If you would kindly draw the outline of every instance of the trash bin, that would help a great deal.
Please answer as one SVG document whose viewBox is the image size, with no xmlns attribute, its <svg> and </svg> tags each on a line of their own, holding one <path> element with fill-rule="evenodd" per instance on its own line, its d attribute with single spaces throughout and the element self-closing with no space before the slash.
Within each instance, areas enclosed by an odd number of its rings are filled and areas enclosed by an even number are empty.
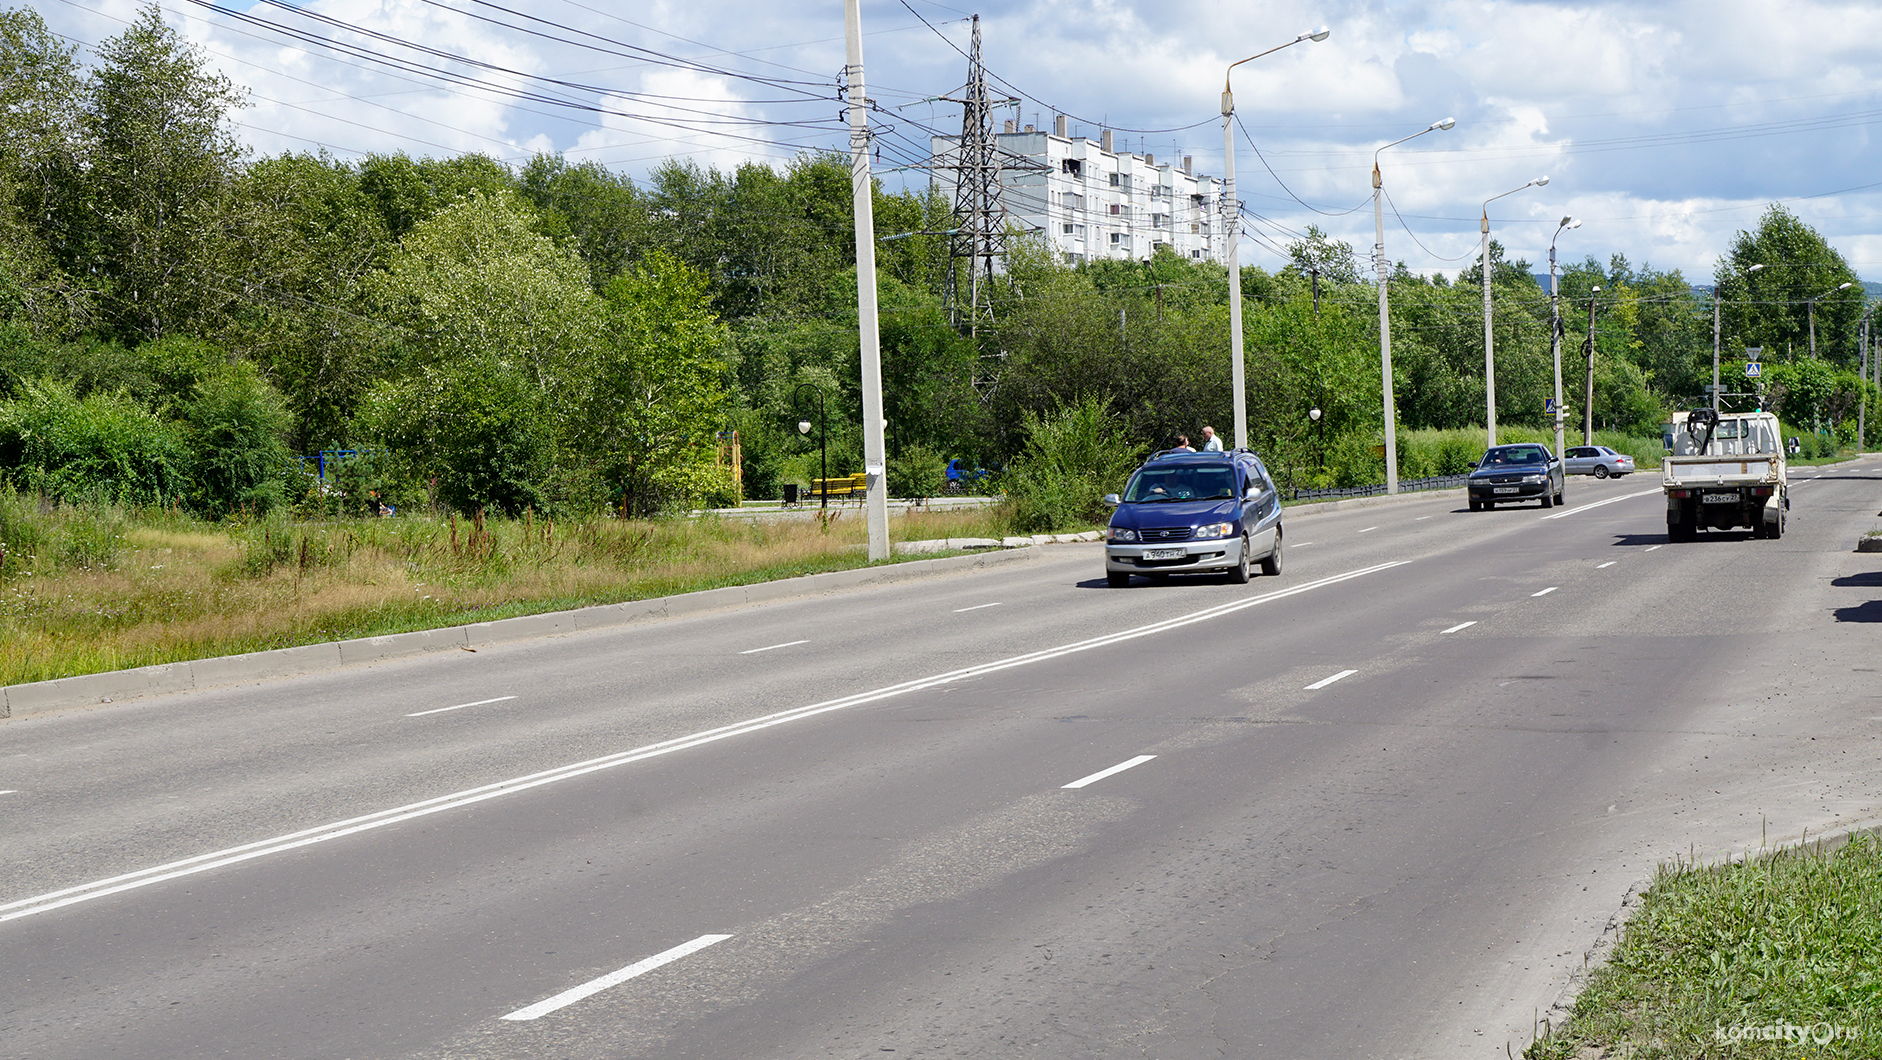
<svg viewBox="0 0 1882 1060">
<path fill-rule="evenodd" d="M 793 505 L 799 502 L 799 486 L 795 483 L 786 483 L 782 485 L 784 505 Z"/>
</svg>

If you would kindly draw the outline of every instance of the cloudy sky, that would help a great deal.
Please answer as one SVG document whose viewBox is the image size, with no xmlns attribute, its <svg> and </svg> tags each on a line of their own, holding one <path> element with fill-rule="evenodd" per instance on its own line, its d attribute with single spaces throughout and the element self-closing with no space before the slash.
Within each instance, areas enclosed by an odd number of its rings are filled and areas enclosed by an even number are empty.
<svg viewBox="0 0 1882 1060">
<path fill-rule="evenodd" d="M 1474 260 L 1482 201 L 1545 174 L 1552 180 L 1491 204 L 1492 235 L 1542 270 L 1557 221 L 1569 214 L 1585 222 L 1557 243 L 1564 261 L 1616 254 L 1705 283 L 1731 238 L 1779 201 L 1819 230 L 1864 276 L 1882 279 L 1882 157 L 1872 142 L 1882 109 L 1882 5 L 1791 0 L 1404 0 L 1228 3 L 1217 0 L 864 0 L 865 71 L 880 147 L 879 175 L 890 188 L 922 185 L 928 131 L 959 132 L 959 109 L 934 98 L 960 93 L 971 14 L 980 14 L 985 61 L 999 92 L 1022 100 L 1003 115 L 1046 126 L 1057 111 L 1094 139 L 1100 127 L 1161 158 L 1192 154 L 1202 172 L 1223 171 L 1219 97 L 1227 64 L 1327 25 L 1327 41 L 1299 43 L 1235 70 L 1239 180 L 1255 241 L 1242 260 L 1275 268 L 1279 247 L 1314 223 L 1367 254 L 1373 241 L 1369 176 L 1373 149 L 1449 116 L 1458 122 L 1384 153 L 1387 254 L 1415 269 L 1453 272 Z M 837 87 L 845 60 L 841 0 L 671 0 L 605 4 L 593 0 L 161 0 L 166 17 L 252 98 L 237 120 L 254 150 L 445 155 L 476 151 L 517 163 L 542 150 L 605 164 L 637 178 L 667 156 L 728 168 L 750 158 L 782 163 L 804 149 L 847 148 Z M 136 0 L 45 0 L 37 8 L 54 30 L 87 47 L 122 31 Z"/>
</svg>

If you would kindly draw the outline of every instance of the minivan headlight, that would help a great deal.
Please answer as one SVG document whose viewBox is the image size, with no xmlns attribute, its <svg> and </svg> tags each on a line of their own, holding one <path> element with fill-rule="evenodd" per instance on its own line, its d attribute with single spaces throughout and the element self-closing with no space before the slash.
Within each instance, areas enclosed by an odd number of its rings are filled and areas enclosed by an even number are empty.
<svg viewBox="0 0 1882 1060">
<path fill-rule="evenodd" d="M 1133 529 L 1113 526 L 1108 528 L 1110 541 L 1133 542 L 1138 540 L 1138 533 Z"/>
<path fill-rule="evenodd" d="M 1221 538 L 1229 536 L 1233 533 L 1233 523 L 1218 523 L 1198 527 L 1193 536 L 1197 539 L 1206 539 Z"/>
</svg>

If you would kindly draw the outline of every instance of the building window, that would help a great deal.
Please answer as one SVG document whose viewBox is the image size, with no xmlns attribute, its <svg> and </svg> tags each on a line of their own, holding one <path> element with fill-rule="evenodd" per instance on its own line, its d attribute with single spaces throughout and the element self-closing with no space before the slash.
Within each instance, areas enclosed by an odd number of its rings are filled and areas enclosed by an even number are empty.
<svg viewBox="0 0 1882 1060">
<path fill-rule="evenodd" d="M 1189 229 L 1191 234 L 1198 234 L 1200 231 L 1200 225 L 1194 221 L 1189 224 Z"/>
<path fill-rule="evenodd" d="M 1154 227 L 1169 227 L 1171 222 L 1170 215 L 1166 214 L 1152 214 L 1152 223 Z"/>
<path fill-rule="evenodd" d="M 1082 160 L 1068 158 L 1062 160 L 1061 164 L 1063 172 L 1074 177 L 1082 177 Z"/>
<path fill-rule="evenodd" d="M 1075 238 L 1082 241 L 1086 236 L 1086 226 L 1083 224 L 1078 224 L 1074 226 L 1074 234 Z"/>
<path fill-rule="evenodd" d="M 1074 226 L 1072 223 L 1067 222 L 1062 224 L 1062 235 L 1069 235 L 1073 234 Z"/>
<path fill-rule="evenodd" d="M 1126 190 L 1131 187 L 1129 174 L 1111 173 L 1109 177 L 1110 186 Z"/>
<path fill-rule="evenodd" d="M 1198 249 L 1194 249 L 1189 252 L 1192 259 L 1200 259 L 1202 256 L 1202 251 Z"/>
</svg>

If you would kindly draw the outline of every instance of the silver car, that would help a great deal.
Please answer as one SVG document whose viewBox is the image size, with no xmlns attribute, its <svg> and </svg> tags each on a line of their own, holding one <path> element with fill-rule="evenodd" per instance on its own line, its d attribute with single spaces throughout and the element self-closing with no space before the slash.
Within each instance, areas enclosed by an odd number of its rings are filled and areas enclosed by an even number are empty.
<svg viewBox="0 0 1882 1060">
<path fill-rule="evenodd" d="M 1567 474 L 1585 474 L 1600 478 L 1630 474 L 1637 470 L 1632 457 L 1605 446 L 1576 446 L 1565 449 L 1564 469 Z"/>
</svg>

